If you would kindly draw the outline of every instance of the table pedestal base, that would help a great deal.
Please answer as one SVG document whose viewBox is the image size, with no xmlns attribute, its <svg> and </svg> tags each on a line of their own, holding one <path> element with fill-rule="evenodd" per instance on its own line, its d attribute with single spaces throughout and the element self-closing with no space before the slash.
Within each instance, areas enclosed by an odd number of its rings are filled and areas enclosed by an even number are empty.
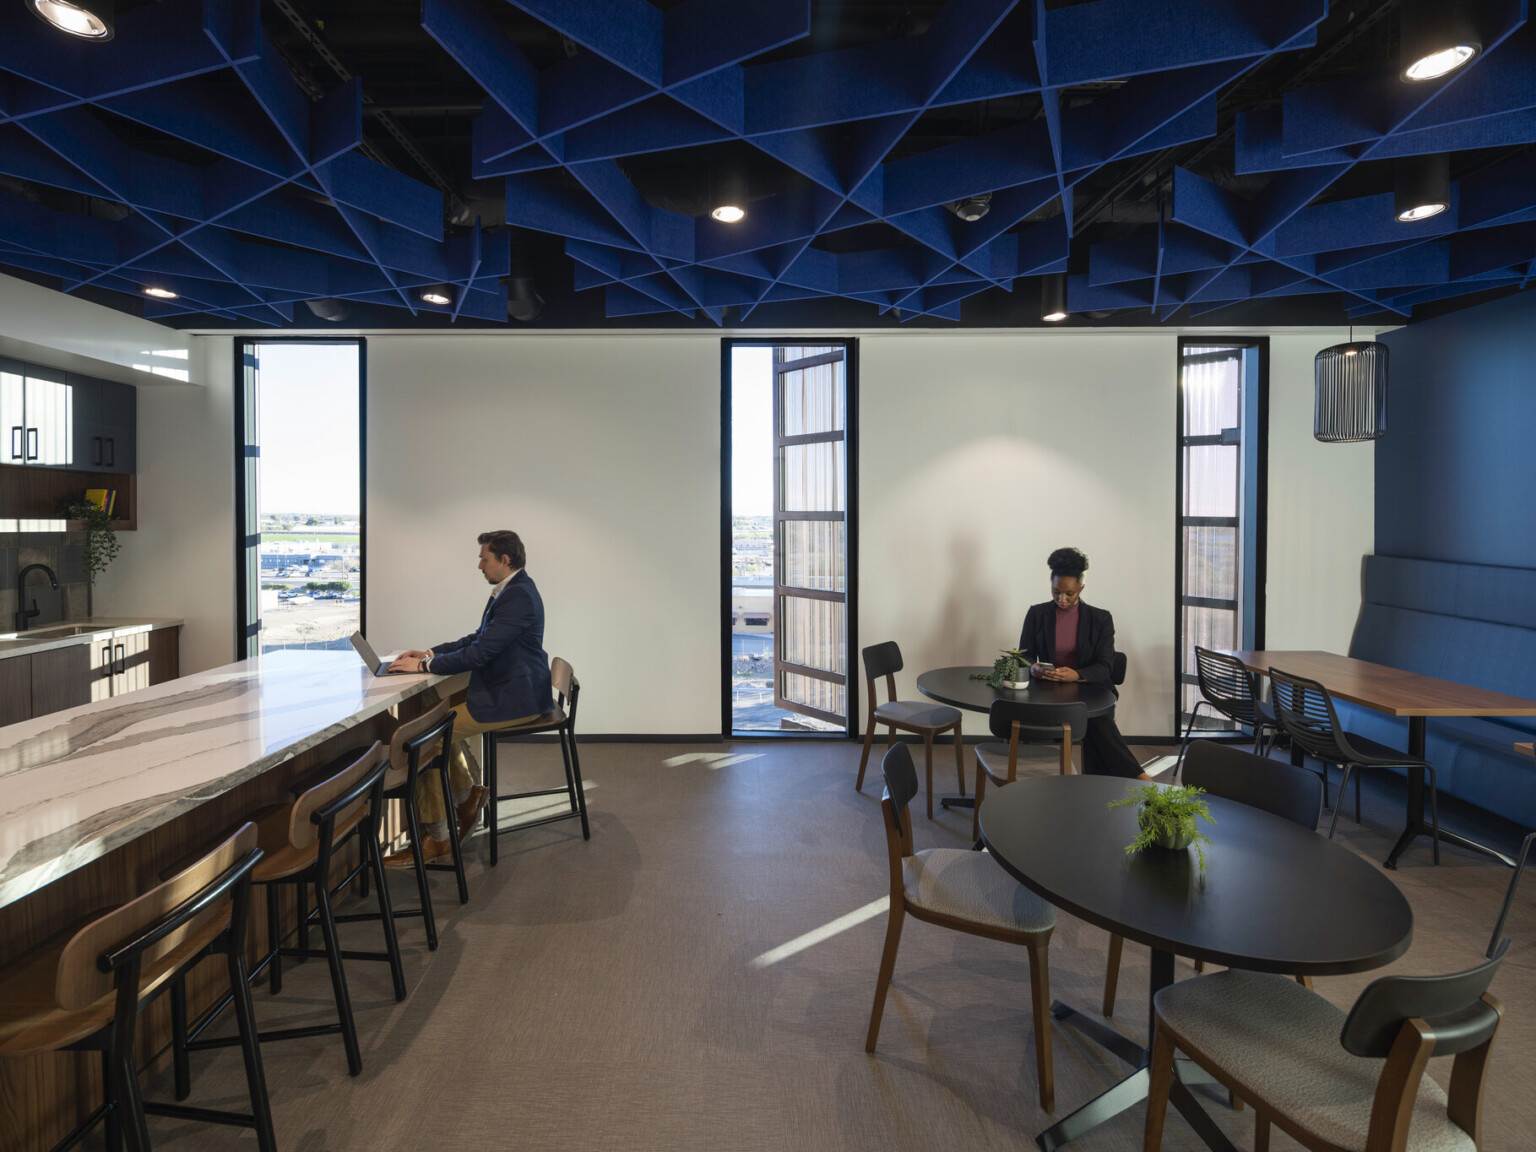
<svg viewBox="0 0 1536 1152">
<path fill-rule="evenodd" d="M 966 809 L 975 809 L 975 797 L 953 795 L 940 798 L 941 807 L 946 810 L 952 810 L 957 808 Z"/>
<path fill-rule="evenodd" d="M 1384 867 L 1395 870 L 1399 859 L 1417 836 L 1434 837 L 1434 828 L 1424 820 L 1425 790 L 1425 774 L 1423 768 L 1410 768 L 1407 772 L 1408 791 L 1407 802 L 1407 818 L 1404 829 L 1384 862 Z M 1487 855 L 1511 867 L 1516 863 L 1506 855 L 1480 843 L 1446 830 L 1442 826 L 1438 836 L 1440 842 L 1452 844 Z M 1417 759 L 1424 759 L 1426 740 L 1426 721 L 1424 717 L 1410 717 L 1408 732 L 1408 756 Z"/>
<path fill-rule="evenodd" d="M 1041 1152 L 1053 1152 L 1148 1097 L 1150 1050 L 1060 1001 L 1052 1003 L 1052 1018 L 1068 1024 L 1135 1069 L 1130 1075 L 1035 1137 Z M 1238 1152 L 1190 1092 L 1187 1085 L 1217 1081 L 1192 1061 L 1181 1059 L 1175 1060 L 1175 1074 L 1169 1100 L 1213 1152 Z M 1149 986 L 1149 1037 L 1155 1025 L 1155 1013 L 1150 1006 L 1150 998 L 1173 981 L 1173 954 L 1153 950 Z"/>
</svg>

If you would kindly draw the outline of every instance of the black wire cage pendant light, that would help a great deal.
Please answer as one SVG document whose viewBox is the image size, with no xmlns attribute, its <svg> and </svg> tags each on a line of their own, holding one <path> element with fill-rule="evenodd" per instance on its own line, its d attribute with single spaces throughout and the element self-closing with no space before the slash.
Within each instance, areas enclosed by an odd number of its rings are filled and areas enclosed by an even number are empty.
<svg viewBox="0 0 1536 1152">
<path fill-rule="evenodd" d="M 1388 346 L 1376 341 L 1356 341 L 1326 347 L 1315 357 L 1315 393 L 1314 438 L 1326 444 L 1379 440 L 1387 431 Z"/>
</svg>

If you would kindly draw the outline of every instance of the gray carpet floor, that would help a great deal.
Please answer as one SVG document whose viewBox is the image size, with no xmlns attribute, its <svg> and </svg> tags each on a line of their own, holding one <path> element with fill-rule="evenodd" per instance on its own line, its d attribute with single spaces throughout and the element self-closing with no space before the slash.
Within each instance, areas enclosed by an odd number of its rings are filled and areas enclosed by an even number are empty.
<svg viewBox="0 0 1536 1152">
<path fill-rule="evenodd" d="M 1057 1112 L 1049 1117 L 1037 1108 L 1027 966 L 1022 949 L 908 921 L 876 1055 L 862 1051 L 886 918 L 876 905 L 888 888 L 876 762 L 862 794 L 853 790 L 857 744 L 766 741 L 719 744 L 588 744 L 584 751 L 593 839 L 584 843 L 574 820 L 504 837 L 499 867 L 487 867 L 484 834 L 472 840 L 471 903 L 458 906 L 449 874 L 435 874 L 442 946 L 429 953 L 418 921 L 401 922 L 409 998 L 395 1003 L 384 964 L 348 964 L 363 1046 L 364 1072 L 349 1079 L 338 1036 L 268 1044 L 263 1050 L 280 1147 L 291 1152 L 397 1149 L 848 1149 L 853 1150 L 1032 1149 L 1035 1133 L 1117 1081 L 1123 1067 L 1069 1029 L 1054 1025 Z M 1422 839 L 1392 876 L 1415 909 L 1415 941 L 1389 972 L 1456 971 L 1480 958 L 1510 873 L 1490 860 L 1448 847 L 1437 870 Z M 1536 1048 L 1536 879 L 1511 915 L 1512 951 L 1492 990 L 1507 1005 L 1485 1106 L 1486 1150 L 1524 1150 L 1536 1143 L 1536 1100 L 1526 1072 Z M 1086 1010 L 1100 1003 L 1107 934 L 1063 914 L 1050 948 L 1052 994 Z M 321 1022 L 333 1011 L 324 963 L 291 967 L 282 995 L 254 994 L 263 1028 Z M 1379 867 L 1403 812 L 1390 783 L 1367 789 L 1365 825 L 1341 820 L 1341 842 Z M 229 1049 L 195 1054 L 192 1103 L 239 1108 L 246 1102 L 238 1054 Z M 151 1117 L 155 1148 L 168 1152 L 255 1146 L 250 1134 Z M 1147 951 L 1127 943 L 1114 1024 L 1139 1041 L 1145 1032 Z M 508 790 L 558 782 L 558 751 L 548 745 L 504 749 L 501 760 Z M 1070 1146 L 1083 1152 L 1139 1149 L 1145 1107 L 1139 1105 Z M 958 812 L 916 821 L 918 846 L 967 846 L 971 816 Z M 1252 1147 L 1251 1112 L 1232 1112 L 1212 1090 L 1195 1091 L 1241 1148 Z M 1318 992 L 1346 1007 L 1372 975 L 1319 979 Z M 1188 1125 L 1171 1113 L 1165 1149 L 1200 1148 Z M 377 924 L 344 926 L 351 947 L 377 947 Z M 954 764 L 946 749 L 936 764 L 937 791 L 953 789 Z M 408 873 L 391 878 L 397 904 L 414 902 Z M 169 1098 L 169 1076 L 154 1076 L 146 1095 Z M 1445 1082 L 1450 1061 L 1434 1061 L 1431 1074 Z M 1298 1147 L 1277 1131 L 1274 1149 Z"/>
</svg>

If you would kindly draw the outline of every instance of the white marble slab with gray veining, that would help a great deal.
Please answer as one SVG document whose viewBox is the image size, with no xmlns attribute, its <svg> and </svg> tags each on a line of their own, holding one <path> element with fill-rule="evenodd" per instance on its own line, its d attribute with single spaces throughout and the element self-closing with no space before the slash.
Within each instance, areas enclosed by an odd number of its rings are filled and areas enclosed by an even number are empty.
<svg viewBox="0 0 1536 1152">
<path fill-rule="evenodd" d="M 0 728 L 0 908 L 264 772 L 266 770 L 447 679 L 430 675 L 373 676 L 352 651 L 278 650 L 260 657 L 196 674 L 128 694 Z"/>
<path fill-rule="evenodd" d="M 78 644 L 86 644 L 106 636 L 119 637 L 137 633 L 182 626 L 185 620 L 170 618 L 130 618 L 92 617 L 84 620 L 62 621 L 36 627 L 27 631 L 0 633 L 0 659 L 46 651 Z"/>
</svg>

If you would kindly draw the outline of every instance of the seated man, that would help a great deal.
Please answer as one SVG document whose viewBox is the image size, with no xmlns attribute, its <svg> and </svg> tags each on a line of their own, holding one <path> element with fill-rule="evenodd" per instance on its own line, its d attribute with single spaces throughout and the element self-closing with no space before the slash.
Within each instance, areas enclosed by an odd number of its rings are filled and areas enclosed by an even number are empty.
<svg viewBox="0 0 1536 1152">
<path fill-rule="evenodd" d="M 469 834 L 488 798 L 488 789 L 475 782 L 482 778 L 477 758 L 468 741 L 481 733 L 534 719 L 554 708 L 548 655 L 543 651 L 544 608 L 535 584 L 525 571 L 525 547 L 515 532 L 503 530 L 479 534 L 479 569 L 493 589 L 476 632 L 436 646 L 431 651 L 407 650 L 392 663 L 391 671 L 428 672 L 445 675 L 469 671 L 468 689 L 449 700 L 457 711 L 454 724 L 455 745 L 449 772 L 461 839 Z M 451 847 L 439 784 L 435 780 L 419 779 L 415 803 L 423 828 L 422 855 L 427 862 L 450 853 Z M 385 863 L 410 867 L 413 859 L 408 851 L 390 856 Z"/>
<path fill-rule="evenodd" d="M 1030 674 L 1044 680 L 1097 682 L 1113 689 L 1114 627 L 1111 613 L 1079 601 L 1089 560 L 1076 548 L 1060 548 L 1050 554 L 1047 561 L 1051 574 L 1052 600 L 1028 608 L 1017 650 L 1031 654 L 1035 660 L 1054 664 L 1054 669 L 1044 670 L 1036 662 Z M 1082 764 L 1084 773 L 1150 779 L 1124 741 L 1111 713 L 1089 719 L 1083 742 Z"/>
</svg>

